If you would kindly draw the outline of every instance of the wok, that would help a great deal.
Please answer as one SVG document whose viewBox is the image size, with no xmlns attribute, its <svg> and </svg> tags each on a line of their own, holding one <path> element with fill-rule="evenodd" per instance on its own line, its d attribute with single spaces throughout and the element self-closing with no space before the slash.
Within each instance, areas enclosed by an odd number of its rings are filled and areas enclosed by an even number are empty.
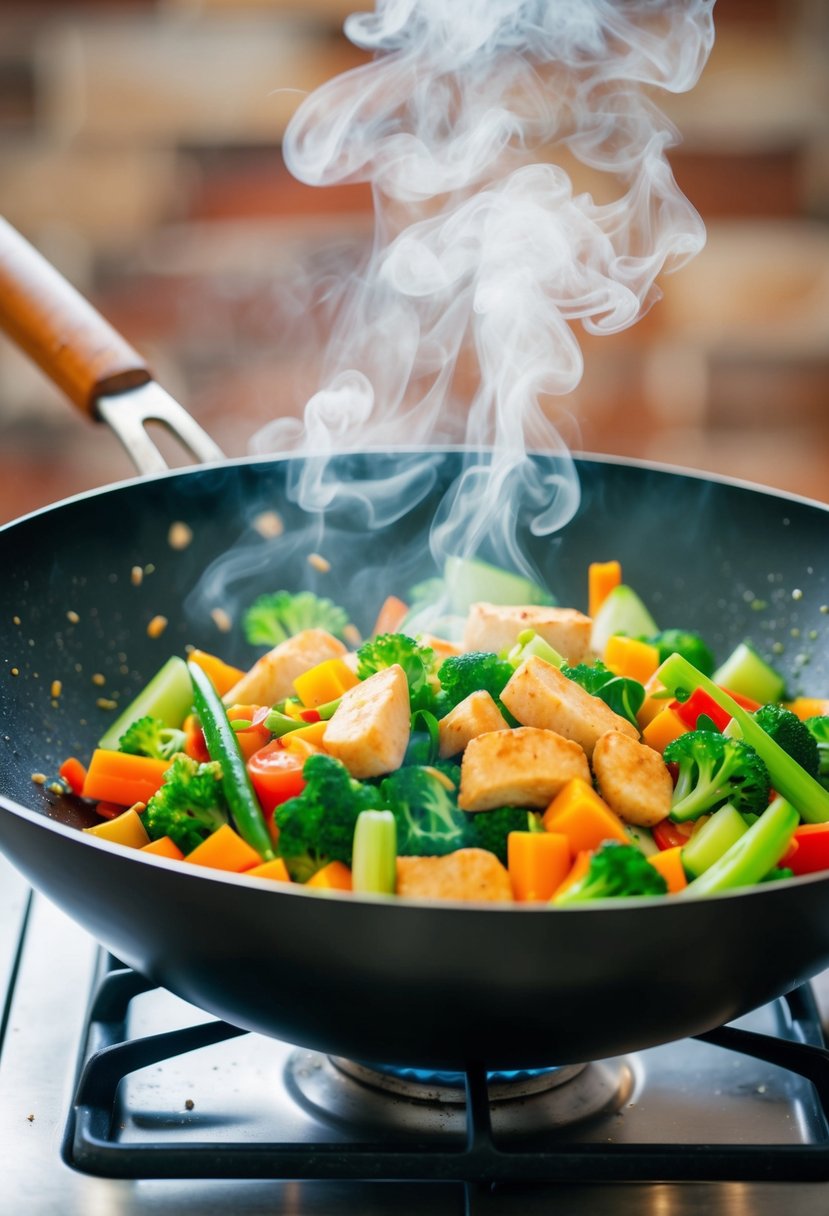
<svg viewBox="0 0 829 1216">
<path fill-rule="evenodd" d="M 243 664 L 254 657 L 234 634 L 219 637 L 209 613 L 217 593 L 226 607 L 247 603 L 258 592 L 308 583 L 307 551 L 320 543 L 334 562 L 320 589 L 345 603 L 358 623 L 368 627 L 381 596 L 429 573 L 427 535 L 432 513 L 461 466 L 463 451 L 448 448 L 428 455 L 431 489 L 417 508 L 370 533 L 364 515 L 352 507 L 327 519 L 324 537 L 285 492 L 301 458 L 233 460 L 198 468 L 150 475 L 41 510 L 0 530 L 0 720 L 0 846 L 27 878 L 125 963 L 198 1006 L 238 1026 L 343 1056 L 427 1067 L 519 1068 L 600 1058 L 708 1030 L 785 992 L 829 964 L 829 877 L 806 878 L 698 902 L 643 900 L 552 911 L 544 907 L 450 905 L 310 892 L 140 856 L 79 833 L 90 813 L 32 783 L 33 770 L 52 773 L 67 754 L 88 755 L 109 719 L 96 705 L 95 672 L 124 703 L 168 656 L 192 642 Z M 829 519 L 823 506 L 722 480 L 596 456 L 577 460 L 583 496 L 576 518 L 552 538 L 522 537 L 527 551 L 562 604 L 584 604 L 586 562 L 614 555 L 662 623 L 699 628 L 721 657 L 747 635 L 767 650 L 776 639 L 785 643 L 778 660 L 793 688 L 829 689 L 824 605 L 829 601 Z M 338 476 L 390 477 L 413 455 L 402 450 L 344 454 L 333 460 Z M 277 509 L 285 519 L 284 537 L 266 540 L 253 525 L 260 512 Z M 179 519 L 193 530 L 186 550 L 171 549 L 167 530 Z M 159 612 L 171 622 L 161 639 L 148 638 L 145 624 Z M 150 565 L 155 569 L 135 587 L 129 571 Z M 54 679 L 63 681 L 58 699 L 49 694 Z"/>
</svg>

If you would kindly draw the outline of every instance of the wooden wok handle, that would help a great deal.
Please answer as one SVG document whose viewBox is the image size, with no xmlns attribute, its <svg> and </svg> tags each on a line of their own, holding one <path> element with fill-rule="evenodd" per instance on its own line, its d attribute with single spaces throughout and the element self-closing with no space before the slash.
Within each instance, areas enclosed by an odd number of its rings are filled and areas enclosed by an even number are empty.
<svg viewBox="0 0 829 1216">
<path fill-rule="evenodd" d="M 97 398 L 145 384 L 153 378 L 141 357 L 77 291 L 6 221 L 0 216 L 0 326 L 41 368 L 80 410 L 95 417 Z"/>
</svg>

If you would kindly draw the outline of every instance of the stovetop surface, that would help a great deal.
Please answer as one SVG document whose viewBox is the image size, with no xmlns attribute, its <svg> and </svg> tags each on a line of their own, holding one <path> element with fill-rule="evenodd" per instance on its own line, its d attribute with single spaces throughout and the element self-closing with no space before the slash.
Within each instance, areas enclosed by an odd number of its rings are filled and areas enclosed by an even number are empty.
<svg viewBox="0 0 829 1216">
<path fill-rule="evenodd" d="M 0 1215 L 54 1216 L 211 1216 L 219 1212 L 236 1216 L 369 1216 L 464 1212 L 463 1190 L 455 1183 L 320 1182 L 237 1179 L 116 1179 L 91 1176 L 67 1165 L 62 1154 L 93 981 L 102 968 L 102 952 L 88 936 L 40 895 L 31 895 L 18 875 L 0 858 L 0 994 L 8 994 L 0 1011 Z M 683 1041 L 598 1066 L 624 1079 L 623 1102 L 566 1130 L 567 1142 L 581 1145 L 719 1144 L 808 1145 L 825 1140 L 826 1123 L 811 1085 L 775 1066 L 698 1041 Z M 221 1154 L 221 1143 L 254 1144 L 286 1139 L 313 1150 L 314 1139 L 347 1143 L 355 1136 L 337 1117 L 322 1119 L 314 1109 L 315 1077 L 327 1077 L 326 1059 L 256 1035 L 245 1035 L 135 1072 L 121 1086 L 115 1136 L 120 1144 L 196 1142 Z M 708 1182 L 696 1179 L 691 1165 L 686 1182 L 562 1183 L 483 1191 L 473 1196 L 473 1212 L 529 1216 L 562 1212 L 578 1216 L 693 1216 L 712 1209 L 722 1216 L 811 1216 L 829 1206 L 829 1182 Z M 130 1002 L 129 1035 L 148 1035 L 209 1020 L 208 1016 L 162 990 L 151 990 Z M 779 1031 L 780 1008 L 776 1004 L 740 1021 L 739 1026 L 770 1035 Z M 370 1126 L 358 1134 L 374 1142 L 384 1136 L 383 1105 L 368 1103 Z M 823 976 L 815 986 L 825 1025 L 829 1019 L 829 984 Z M 391 1101 L 389 1125 L 406 1121 L 409 1103 Z M 449 1119 L 433 1135 L 458 1137 L 457 1119 Z M 310 1075 L 310 1087 L 295 1082 Z"/>
</svg>

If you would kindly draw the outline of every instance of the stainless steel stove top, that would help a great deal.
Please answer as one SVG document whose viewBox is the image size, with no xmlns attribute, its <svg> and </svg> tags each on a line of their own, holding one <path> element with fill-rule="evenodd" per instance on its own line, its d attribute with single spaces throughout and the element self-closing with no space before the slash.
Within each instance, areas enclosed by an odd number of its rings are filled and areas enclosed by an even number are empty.
<svg viewBox="0 0 829 1216">
<path fill-rule="evenodd" d="M 723 1216 L 811 1216 L 829 1206 L 829 1182 L 701 1182 L 696 1157 L 689 1151 L 687 1179 L 673 1182 L 572 1182 L 465 1192 L 458 1183 L 300 1181 L 218 1178 L 132 1180 L 92 1176 L 65 1163 L 63 1140 L 76 1082 L 92 986 L 102 969 L 102 953 L 92 940 L 39 895 L 30 895 L 20 877 L 0 858 L 0 994 L 7 993 L 0 1025 L 0 1215 L 54 1216 L 209 1216 L 220 1212 L 237 1216 L 368 1216 L 473 1212 L 529 1216 L 556 1211 L 595 1216 L 695 1216 L 711 1208 Z M 456 1143 L 464 1128 L 459 1106 L 434 1110 L 403 1091 L 385 1095 L 323 1057 L 253 1035 L 244 1035 L 139 1069 L 121 1084 L 112 1134 L 118 1145 L 195 1146 L 213 1173 L 221 1171 L 225 1144 L 247 1147 L 288 1140 L 312 1160 L 315 1140 L 346 1145 L 397 1136 L 401 1129 L 440 1146 Z M 566 1142 L 600 1154 L 607 1146 L 760 1145 L 762 1154 L 826 1143 L 827 1126 L 811 1084 L 777 1067 L 694 1039 L 593 1066 L 561 1087 L 577 1114 L 582 1101 L 591 1115 L 566 1129 Z M 211 1019 L 163 990 L 149 990 L 129 1002 L 129 1037 L 155 1035 Z M 544 1088 L 493 1106 L 493 1126 L 511 1136 L 510 1126 L 540 1117 L 555 1138 L 559 1107 Z M 742 1020 L 740 1027 L 768 1035 L 779 1031 L 780 1009 L 772 1005 Z M 829 982 L 822 976 L 815 987 L 824 1023 L 829 1019 Z"/>
</svg>

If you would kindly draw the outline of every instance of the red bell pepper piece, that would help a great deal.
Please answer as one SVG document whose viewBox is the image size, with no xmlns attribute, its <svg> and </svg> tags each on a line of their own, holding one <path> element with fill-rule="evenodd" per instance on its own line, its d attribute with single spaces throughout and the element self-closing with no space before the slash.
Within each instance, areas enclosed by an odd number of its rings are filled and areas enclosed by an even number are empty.
<svg viewBox="0 0 829 1216">
<path fill-rule="evenodd" d="M 723 731 L 731 719 L 730 715 L 718 705 L 705 690 L 697 687 L 688 699 L 682 702 L 672 700 L 670 707 L 690 730 L 697 730 L 697 722 L 700 715 L 705 715 L 714 722 L 718 730 Z"/>
<path fill-rule="evenodd" d="M 652 835 L 655 843 L 660 850 L 666 850 L 678 846 L 686 845 L 694 829 L 694 824 L 690 822 L 684 823 L 677 823 L 669 819 L 663 819 L 652 828 Z"/>
<path fill-rule="evenodd" d="M 829 823 L 803 824 L 794 833 L 793 840 L 797 842 L 797 850 L 790 856 L 786 855 L 785 860 L 780 863 L 789 866 L 795 875 L 809 874 L 829 869 Z"/>
</svg>

